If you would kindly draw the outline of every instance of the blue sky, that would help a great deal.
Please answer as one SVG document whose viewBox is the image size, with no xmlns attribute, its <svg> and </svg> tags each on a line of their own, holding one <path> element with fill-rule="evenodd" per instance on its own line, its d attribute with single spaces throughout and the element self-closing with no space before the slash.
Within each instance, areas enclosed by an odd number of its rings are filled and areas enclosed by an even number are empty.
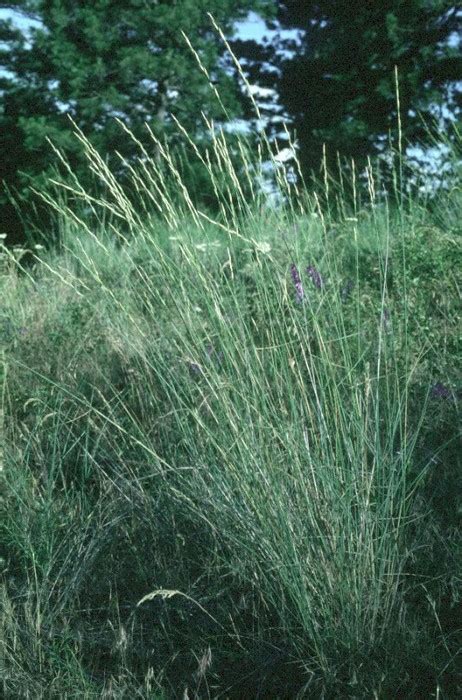
<svg viewBox="0 0 462 700">
<path fill-rule="evenodd" d="M 285 39 L 296 39 L 299 33 L 298 30 L 285 30 L 278 32 L 267 28 L 264 21 L 254 12 L 250 12 L 246 20 L 245 21 L 236 23 L 237 37 L 243 40 L 255 40 L 261 42 L 269 41 L 277 35 L 279 35 Z"/>
<path fill-rule="evenodd" d="M 13 19 L 15 26 L 24 30 L 25 32 L 31 26 L 40 26 L 40 23 L 21 16 L 20 13 L 15 12 L 9 9 L 0 9 L 0 20 L 8 19 L 9 18 Z"/>
<path fill-rule="evenodd" d="M 248 16 L 246 21 L 236 23 L 237 37 L 243 40 L 254 40 L 261 41 L 266 38 L 270 39 L 274 33 L 267 29 L 265 23 L 259 16 L 252 12 Z"/>
</svg>

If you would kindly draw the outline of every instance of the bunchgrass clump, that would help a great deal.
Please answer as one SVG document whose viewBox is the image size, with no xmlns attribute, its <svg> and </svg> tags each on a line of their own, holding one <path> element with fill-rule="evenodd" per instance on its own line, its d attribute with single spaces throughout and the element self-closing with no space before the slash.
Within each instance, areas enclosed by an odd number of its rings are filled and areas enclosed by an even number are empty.
<svg viewBox="0 0 462 700">
<path fill-rule="evenodd" d="M 282 173 L 278 178 L 283 204 L 265 208 L 262 194 L 241 184 L 251 158 L 242 146 L 243 170 L 239 173 L 222 136 L 213 135 L 207 163 L 220 206 L 214 215 L 195 206 L 172 156 L 157 143 L 162 163 L 143 152 L 138 163 L 124 163 L 131 176 L 130 197 L 81 134 L 92 170 L 104 186 L 106 199 L 87 194 L 69 175 L 62 195 L 43 194 L 60 219 L 58 247 L 34 253 L 35 265 L 9 264 L 2 275 L 2 422 L 5 489 L 3 623 L 4 692 L 7 697 L 227 697 L 232 698 L 357 697 L 456 697 L 460 691 L 460 543 L 460 462 L 456 425 L 460 410 L 460 266 L 456 257 L 461 235 L 456 218 L 446 231 L 419 198 L 406 197 L 397 210 L 392 197 L 375 198 L 372 170 L 365 190 L 339 200 L 332 184 L 316 195 L 296 191 Z M 457 190 L 444 194 L 446 209 L 459 205 Z"/>
</svg>

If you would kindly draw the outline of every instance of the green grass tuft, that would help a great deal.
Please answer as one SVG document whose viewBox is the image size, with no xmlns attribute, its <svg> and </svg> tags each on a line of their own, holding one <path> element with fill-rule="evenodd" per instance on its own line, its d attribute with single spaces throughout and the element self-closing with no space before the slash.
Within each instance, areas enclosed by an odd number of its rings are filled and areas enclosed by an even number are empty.
<svg viewBox="0 0 462 700">
<path fill-rule="evenodd" d="M 387 196 L 376 197 L 371 173 L 368 187 L 348 198 L 345 179 L 317 194 L 297 193 L 282 175 L 279 182 L 286 205 L 265 208 L 261 194 L 244 189 L 223 141 L 217 138 L 210 153 L 210 174 L 222 206 L 217 216 L 195 207 L 172 157 L 165 151 L 163 165 L 145 158 L 131 166 L 131 189 L 123 190 L 83 139 L 93 171 L 105 186 L 106 198 L 88 194 L 69 178 L 63 195 L 44 194 L 60 221 L 59 246 L 34 252 L 35 263 L 27 265 L 10 253 L 0 280 L 3 299 L 1 380 L 4 481 L 3 681 L 5 697 L 56 698 L 193 698 L 459 697 L 461 640 L 460 451 L 460 216 L 460 189 L 440 194 L 438 202 L 407 195 L 398 210 Z"/>
</svg>

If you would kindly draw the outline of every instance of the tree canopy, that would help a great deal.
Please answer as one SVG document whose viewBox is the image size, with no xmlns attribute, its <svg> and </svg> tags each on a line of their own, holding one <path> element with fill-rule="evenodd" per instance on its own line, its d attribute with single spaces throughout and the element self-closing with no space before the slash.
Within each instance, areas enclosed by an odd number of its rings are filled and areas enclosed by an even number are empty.
<svg viewBox="0 0 462 700">
<path fill-rule="evenodd" d="M 462 104 L 462 93 L 457 83 L 462 75 L 462 55 L 460 51 L 460 34 L 462 14 L 455 3 L 445 0 L 382 0 L 378 2 L 331 0 L 278 0 L 278 22 L 270 24 L 274 28 L 293 30 L 290 38 L 276 40 L 264 47 L 248 42 L 239 44 L 236 49 L 250 61 L 249 68 L 252 77 L 266 87 L 274 87 L 289 119 L 296 130 L 300 145 L 300 156 L 305 170 L 315 169 L 321 160 L 323 144 L 327 144 L 327 152 L 335 158 L 336 152 L 360 160 L 381 150 L 390 130 L 397 127 L 397 109 L 394 73 L 397 66 L 399 82 L 400 108 L 403 137 L 409 142 L 426 139 L 424 121 L 436 116 L 442 123 L 459 115 Z"/>
<path fill-rule="evenodd" d="M 78 145 L 71 135 L 69 115 L 100 152 L 110 156 L 116 150 L 127 156 L 133 146 L 128 139 L 121 139 L 121 131 L 114 118 L 118 117 L 141 139 L 145 133 L 145 121 L 157 136 L 167 137 L 172 128 L 172 112 L 195 139 L 203 129 L 202 113 L 211 119 L 224 120 L 240 114 L 242 97 L 232 66 L 207 14 L 211 12 L 225 33 L 231 33 L 234 21 L 246 16 L 251 8 L 266 15 L 274 4 L 271 0 L 25 0 L 1 4 L 41 23 L 29 30 L 29 36 L 15 26 L 11 19 L 0 21 L 0 96 L 0 146 L 9 157 L 0 164 L 0 179 L 11 188 L 16 188 L 25 195 L 32 177 L 41 177 L 54 157 L 47 138 L 66 152 L 74 166 L 78 165 Z M 221 103 L 217 100 L 182 33 L 187 35 L 221 97 Z"/>
</svg>

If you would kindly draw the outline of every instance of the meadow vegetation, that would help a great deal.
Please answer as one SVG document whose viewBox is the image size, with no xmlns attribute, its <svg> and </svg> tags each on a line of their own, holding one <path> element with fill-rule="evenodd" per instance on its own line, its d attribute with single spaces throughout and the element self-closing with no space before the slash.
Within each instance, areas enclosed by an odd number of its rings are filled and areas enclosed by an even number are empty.
<svg viewBox="0 0 462 700">
<path fill-rule="evenodd" d="M 460 422 L 461 377 L 461 182 L 432 195 L 420 193 L 395 153 L 394 185 L 385 192 L 378 166 L 370 164 L 363 175 L 343 165 L 337 173 L 321 173 L 318 191 L 295 184 L 278 169 L 279 206 L 271 206 L 256 184 L 263 157 L 251 152 L 240 139 L 240 169 L 221 136 L 212 137 L 208 155 L 195 154 L 216 196 L 216 212 L 200 209 L 189 196 L 176 162 L 158 141 L 155 159 L 145 150 L 130 168 L 130 182 L 123 189 L 95 150 L 79 135 L 101 195 L 87 193 L 63 163 L 63 179 L 41 195 L 55 212 L 57 232 L 53 245 L 22 251 L 4 248 L 1 272 L 3 524 L 2 652 L 4 695 L 9 698 L 319 698 L 460 697 L 462 583 Z"/>
</svg>

